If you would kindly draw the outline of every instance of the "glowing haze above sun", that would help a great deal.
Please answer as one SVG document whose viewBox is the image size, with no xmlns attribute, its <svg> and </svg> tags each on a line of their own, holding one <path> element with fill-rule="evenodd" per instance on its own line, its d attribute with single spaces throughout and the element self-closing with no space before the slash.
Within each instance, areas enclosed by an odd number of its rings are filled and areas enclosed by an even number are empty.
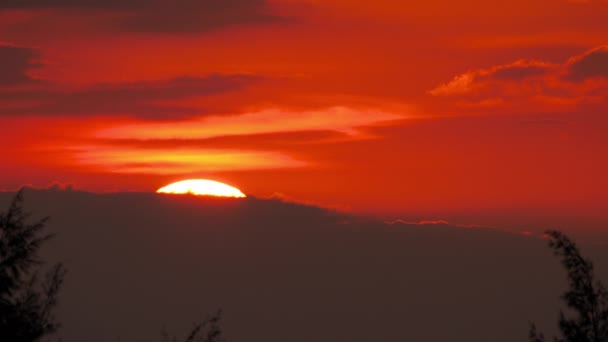
<svg viewBox="0 0 608 342">
<path fill-rule="evenodd" d="M 188 194 L 208 196 L 243 198 L 246 197 L 239 189 L 217 181 L 202 179 L 193 179 L 189 180 L 185 180 L 173 183 L 161 188 L 156 191 L 157 193 L 176 194 Z"/>
</svg>

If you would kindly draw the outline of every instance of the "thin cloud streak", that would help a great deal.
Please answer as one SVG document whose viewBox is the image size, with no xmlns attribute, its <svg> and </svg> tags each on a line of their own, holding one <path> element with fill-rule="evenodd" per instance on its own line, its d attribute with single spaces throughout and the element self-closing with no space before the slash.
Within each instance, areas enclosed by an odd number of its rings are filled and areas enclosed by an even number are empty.
<svg viewBox="0 0 608 342">
<path fill-rule="evenodd" d="M 96 133 L 98 138 L 120 139 L 201 139 L 221 136 L 262 134 L 267 133 L 309 131 L 321 130 L 341 132 L 352 135 L 360 134 L 356 127 L 403 119 L 401 115 L 379 111 L 361 111 L 344 107 L 335 107 L 324 110 L 296 112 L 285 111 L 278 109 L 271 109 L 231 116 L 215 116 L 185 121 L 160 123 L 147 123 L 128 125 L 102 130 Z"/>
<path fill-rule="evenodd" d="M 263 78 L 255 75 L 235 74 L 213 74 L 203 77 L 179 77 L 168 80 L 146 81 L 105 84 L 100 84 L 80 89 L 71 89 L 63 90 L 57 85 L 34 89 L 0 90 L 0 116 L 23 116 L 27 115 L 48 116 L 122 116 L 144 119 L 178 119 L 208 113 L 208 109 L 200 106 L 179 104 L 175 101 L 240 91 L 247 87 L 261 82 Z M 15 75 L 13 83 L 21 79 Z"/>
<path fill-rule="evenodd" d="M 239 171 L 246 170 L 286 168 L 302 167 L 306 164 L 280 153 L 263 151 L 198 149 L 132 149 L 124 148 L 120 149 L 104 146 L 78 146 L 74 148 L 76 162 L 82 165 L 107 170 L 114 173 L 141 174 L 160 174 L 165 175 L 194 173 L 199 172 Z"/>
<path fill-rule="evenodd" d="M 317 136 L 321 133 L 329 139 L 359 138 L 366 135 L 357 128 L 404 118 L 395 114 L 376 111 L 363 111 L 342 107 L 336 107 L 325 110 L 302 112 L 291 112 L 271 109 L 231 116 L 215 116 L 183 121 L 146 123 L 119 126 L 98 131 L 94 140 L 103 144 L 70 147 L 77 164 L 102 168 L 115 173 L 173 174 L 261 169 L 289 168 L 310 166 L 308 162 L 303 162 L 291 157 L 293 149 L 277 143 L 274 139 L 289 136 L 290 132 L 306 139 L 306 134 L 311 133 Z M 238 144 L 228 142 L 222 149 L 216 142 L 236 137 Z M 270 140 L 261 146 L 256 145 L 256 137 Z M 205 147 L 195 145 L 205 143 L 205 140 L 213 142 Z M 252 145 L 262 149 L 251 151 L 247 147 Z M 339 133 L 338 137 L 334 134 L 328 134 L 332 132 Z"/>
</svg>

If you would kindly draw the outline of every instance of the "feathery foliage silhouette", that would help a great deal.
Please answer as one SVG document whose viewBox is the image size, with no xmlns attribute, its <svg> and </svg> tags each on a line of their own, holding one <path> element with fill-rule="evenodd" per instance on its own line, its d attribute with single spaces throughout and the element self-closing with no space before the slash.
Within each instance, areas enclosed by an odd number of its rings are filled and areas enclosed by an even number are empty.
<svg viewBox="0 0 608 342">
<path fill-rule="evenodd" d="M 602 283 L 596 279 L 593 270 L 593 263 L 581 255 L 576 245 L 564 234 L 558 231 L 552 230 L 545 232 L 549 238 L 549 247 L 553 250 L 555 255 L 561 258 L 561 263 L 567 272 L 569 287 L 562 297 L 568 307 L 575 314 L 569 317 L 562 311 L 559 318 L 559 327 L 562 336 L 553 339 L 557 342 L 608 342 L 608 294 Z M 545 336 L 537 331 L 533 323 L 529 333 L 529 342 L 545 342 Z"/>
<path fill-rule="evenodd" d="M 221 319 L 221 311 L 218 311 L 216 314 L 199 323 L 195 324 L 189 333 L 184 342 L 224 342 L 224 341 L 219 323 Z M 161 332 L 162 342 L 178 342 L 177 337 L 170 337 L 168 333 L 164 330 Z"/>
<path fill-rule="evenodd" d="M 34 223 L 28 223 L 29 213 L 23 212 L 23 188 L 16 195 L 6 213 L 0 213 L 0 341 L 23 342 L 39 341 L 44 337 L 56 332 L 59 326 L 53 315 L 53 310 L 57 304 L 57 297 L 66 272 L 62 264 L 55 264 L 48 271 L 44 279 L 40 280 L 39 274 L 42 263 L 38 255 L 41 245 L 50 239 L 52 235 L 43 233 L 48 217 Z"/>
</svg>

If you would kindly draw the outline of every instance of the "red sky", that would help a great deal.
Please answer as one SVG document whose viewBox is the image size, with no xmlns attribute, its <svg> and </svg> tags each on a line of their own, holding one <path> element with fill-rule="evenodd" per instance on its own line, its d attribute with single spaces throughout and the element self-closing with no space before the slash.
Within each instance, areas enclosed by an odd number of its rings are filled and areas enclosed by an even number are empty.
<svg viewBox="0 0 608 342">
<path fill-rule="evenodd" d="M 366 213 L 399 215 L 530 209 L 602 217 L 608 202 L 608 120 L 606 116 L 608 102 L 608 1 L 516 0 L 502 2 L 430 0 L 421 2 L 333 0 L 184 0 L 178 1 L 152 0 L 2 0 L 0 8 L 0 189 L 15 189 L 26 183 L 42 188 L 56 181 L 89 191 L 153 191 L 167 183 L 186 178 L 209 178 L 224 181 L 258 197 L 277 196 Z"/>
</svg>

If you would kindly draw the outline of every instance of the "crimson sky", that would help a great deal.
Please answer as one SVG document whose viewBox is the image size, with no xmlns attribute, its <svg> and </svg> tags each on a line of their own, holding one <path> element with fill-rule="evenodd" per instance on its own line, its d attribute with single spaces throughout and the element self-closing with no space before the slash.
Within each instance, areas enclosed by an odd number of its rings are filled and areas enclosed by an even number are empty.
<svg viewBox="0 0 608 342">
<path fill-rule="evenodd" d="M 436 218 L 446 213 L 534 209 L 602 218 L 608 202 L 608 39 L 608 1 L 516 0 L 497 2 L 470 0 L 387 1 L 329 0 L 79 0 L 2 0 L 0 8 L 0 189 L 15 189 L 27 183 L 41 188 L 55 182 L 90 191 L 153 191 L 166 183 L 186 178 L 209 178 L 224 181 L 258 197 L 276 196 L 365 213 L 400 215 L 416 212 Z"/>
</svg>

